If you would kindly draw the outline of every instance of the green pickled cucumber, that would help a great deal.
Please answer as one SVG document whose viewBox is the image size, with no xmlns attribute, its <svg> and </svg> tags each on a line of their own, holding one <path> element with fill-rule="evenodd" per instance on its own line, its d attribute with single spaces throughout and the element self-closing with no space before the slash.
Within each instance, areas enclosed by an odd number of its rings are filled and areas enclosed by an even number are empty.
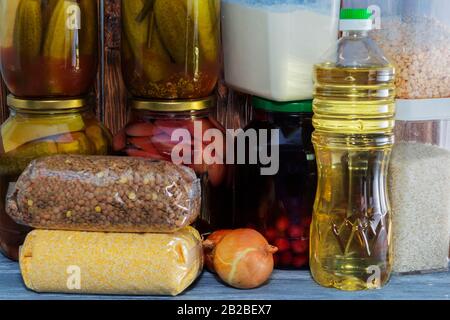
<svg viewBox="0 0 450 320">
<path fill-rule="evenodd" d="M 173 0 L 169 1 L 163 0 L 155 0 L 154 7 L 154 12 L 157 26 L 162 42 L 175 62 L 181 65 L 194 65 L 196 61 L 195 38 L 193 34 L 194 28 L 193 18 L 190 14 L 194 13 L 186 7 L 186 0 Z"/>
<path fill-rule="evenodd" d="M 18 6 L 14 31 L 14 45 L 19 55 L 28 59 L 36 58 L 40 54 L 42 35 L 42 17 L 40 0 L 21 0 Z"/>
<path fill-rule="evenodd" d="M 146 3 L 146 0 L 122 0 L 122 19 L 123 29 L 126 37 L 133 51 L 140 50 L 138 49 L 147 44 L 148 38 L 149 20 L 145 19 L 141 21 L 138 21 L 138 18 L 144 7 Z"/>
<path fill-rule="evenodd" d="M 40 3 L 42 3 L 42 6 L 44 21 L 49 21 L 59 1 L 65 1 L 63 0 L 44 0 Z"/>
<path fill-rule="evenodd" d="M 162 80 L 166 78 L 170 75 L 170 69 L 171 59 L 163 44 L 159 33 L 157 28 L 154 13 L 155 12 L 151 12 L 149 17 L 150 21 L 149 24 L 149 28 L 148 49 L 145 50 L 146 61 L 143 65 L 144 71 L 148 79 L 153 82 L 157 82 Z"/>
<path fill-rule="evenodd" d="M 8 48 L 13 46 L 14 38 L 14 32 L 15 24 L 17 19 L 18 7 L 21 0 L 10 0 L 6 1 L 2 0 L 4 1 L 0 1 L 0 19 L 2 26 L 0 29 L 0 47 Z"/>
<path fill-rule="evenodd" d="M 76 30 L 72 30 L 67 27 L 70 12 L 71 14 L 70 6 L 79 6 L 77 2 L 73 1 L 63 0 L 64 1 L 59 1 L 54 9 L 48 25 L 44 41 L 43 52 L 44 56 L 61 59 L 65 59 L 71 56 L 73 51 Z"/>
<path fill-rule="evenodd" d="M 80 42 L 80 52 L 83 54 L 92 55 L 97 52 L 98 26 L 97 6 L 97 2 L 93 0 L 80 0 L 81 15 L 81 19 Z"/>
<path fill-rule="evenodd" d="M 220 4 L 215 4 L 216 0 L 194 0 L 194 5 L 198 11 L 198 24 L 199 40 L 201 51 L 201 55 L 208 61 L 213 63 L 218 60 L 219 50 L 219 43 L 220 25 L 219 21 L 220 17 L 220 13 L 217 12 L 217 8 L 220 7 Z"/>
<path fill-rule="evenodd" d="M 129 1 L 123 0 L 122 5 L 124 39 L 122 45 L 122 50 L 125 56 L 129 55 L 129 50 L 133 51 L 136 60 L 142 69 L 146 77 L 152 82 L 157 82 L 167 78 L 170 74 L 170 66 L 171 60 L 169 55 L 163 45 L 156 27 L 153 11 L 147 8 L 154 0 L 147 0 Z"/>
</svg>

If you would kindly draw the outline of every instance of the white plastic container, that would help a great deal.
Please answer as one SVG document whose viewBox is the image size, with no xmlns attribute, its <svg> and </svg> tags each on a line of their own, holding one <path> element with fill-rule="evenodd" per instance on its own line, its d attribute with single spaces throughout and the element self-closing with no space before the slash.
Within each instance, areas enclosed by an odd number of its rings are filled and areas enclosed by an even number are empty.
<svg viewBox="0 0 450 320">
<path fill-rule="evenodd" d="M 397 273 L 417 273 L 447 270 L 448 264 L 450 218 L 450 99 L 421 99 L 419 100 L 397 100 L 396 142 L 393 151 L 389 171 L 389 193 L 391 205 L 393 240 L 393 271 Z"/>
<path fill-rule="evenodd" d="M 313 85 L 313 66 L 338 38 L 338 27 L 340 4 L 340 0 L 222 0 L 222 30 L 225 71 L 225 80 L 228 85 L 240 91 L 277 101 L 288 101 L 312 99 Z"/>
</svg>

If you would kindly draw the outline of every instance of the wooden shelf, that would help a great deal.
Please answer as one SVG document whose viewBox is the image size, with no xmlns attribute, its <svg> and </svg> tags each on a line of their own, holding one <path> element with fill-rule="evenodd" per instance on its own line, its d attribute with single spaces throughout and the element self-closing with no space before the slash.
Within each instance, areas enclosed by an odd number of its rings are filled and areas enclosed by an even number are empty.
<svg viewBox="0 0 450 320">
<path fill-rule="evenodd" d="M 450 272 L 437 273 L 421 275 L 393 276 L 389 284 L 381 290 L 358 292 L 343 292 L 332 289 L 322 288 L 313 281 L 308 271 L 275 271 L 270 282 L 266 286 L 253 290 L 238 290 L 227 287 L 216 280 L 212 274 L 204 272 L 200 279 L 187 291 L 178 297 L 130 296 L 108 296 L 53 294 L 39 294 L 27 290 L 24 286 L 17 263 L 9 261 L 0 255 L 0 299 L 29 300 L 67 300 L 71 299 L 82 300 L 129 299 L 141 300 L 164 299 L 173 299 L 202 300 L 206 299 L 217 300 L 262 300 L 266 299 L 283 300 L 337 299 L 342 300 L 389 300 L 393 299 L 410 300 L 423 299 L 444 300 L 450 300 Z"/>
</svg>

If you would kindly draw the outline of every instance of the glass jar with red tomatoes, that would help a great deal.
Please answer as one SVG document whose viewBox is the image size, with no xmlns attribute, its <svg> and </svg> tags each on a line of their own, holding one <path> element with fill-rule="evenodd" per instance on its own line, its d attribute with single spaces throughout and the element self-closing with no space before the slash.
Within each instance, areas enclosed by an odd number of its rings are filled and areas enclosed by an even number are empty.
<svg viewBox="0 0 450 320">
<path fill-rule="evenodd" d="M 198 100 L 164 100 L 156 101 L 130 100 L 130 121 L 114 138 L 114 150 L 119 154 L 128 156 L 149 158 L 157 160 L 163 160 L 191 167 L 201 180 L 202 192 L 202 204 L 201 215 L 196 227 L 204 234 L 219 229 L 230 227 L 232 217 L 231 196 L 232 176 L 226 164 L 225 149 L 225 129 L 210 115 L 216 100 L 213 96 Z"/>
<path fill-rule="evenodd" d="M 263 234 L 271 244 L 277 246 L 279 250 L 275 256 L 275 266 L 279 268 L 296 269 L 307 267 L 309 262 L 309 232 L 317 181 L 315 156 L 311 140 L 313 130 L 312 123 L 312 101 L 304 101 L 281 103 L 253 97 L 254 118 L 244 130 L 247 134 L 251 129 L 255 129 L 258 136 L 258 142 L 255 146 L 259 154 L 261 148 L 266 147 L 268 151 L 274 155 L 275 146 L 279 149 L 277 159 L 272 158 L 272 161 L 278 161 L 278 171 L 273 175 L 264 175 L 261 169 L 266 166 L 259 161 L 255 164 L 248 163 L 236 165 L 235 172 L 235 222 L 237 227 L 248 227 L 255 228 Z M 278 140 L 269 133 L 266 141 L 260 134 L 264 130 L 275 130 L 278 134 Z M 252 146 L 247 145 L 246 151 L 252 150 Z"/>
</svg>

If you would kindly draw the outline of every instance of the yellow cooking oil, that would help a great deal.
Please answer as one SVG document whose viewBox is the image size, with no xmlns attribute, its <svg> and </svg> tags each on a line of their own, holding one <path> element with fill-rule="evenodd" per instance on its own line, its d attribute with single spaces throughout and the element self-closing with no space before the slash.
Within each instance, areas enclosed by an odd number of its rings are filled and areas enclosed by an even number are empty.
<svg viewBox="0 0 450 320">
<path fill-rule="evenodd" d="M 394 138 L 393 134 L 395 105 L 394 68 L 390 65 L 357 67 L 351 66 L 341 66 L 334 63 L 324 63 L 315 66 L 314 116 L 313 121 L 315 129 L 313 137 L 318 166 L 318 186 L 311 229 L 310 251 L 311 249 L 310 264 L 313 277 L 320 285 L 345 290 L 360 290 L 380 288 L 389 280 L 391 269 L 390 209 L 386 187 L 388 165 Z"/>
</svg>

